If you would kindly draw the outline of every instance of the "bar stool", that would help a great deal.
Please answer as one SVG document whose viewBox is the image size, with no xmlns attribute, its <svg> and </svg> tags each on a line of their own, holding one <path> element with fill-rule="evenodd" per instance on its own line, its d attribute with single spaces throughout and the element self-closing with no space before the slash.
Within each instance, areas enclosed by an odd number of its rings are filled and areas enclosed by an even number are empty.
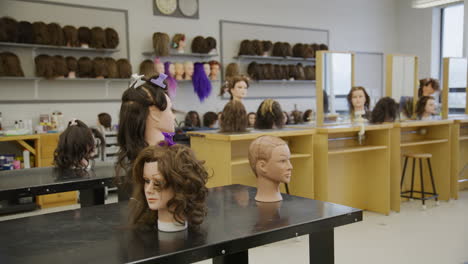
<svg viewBox="0 0 468 264">
<path fill-rule="evenodd" d="M 432 154 L 428 153 L 421 153 L 419 154 L 404 154 L 403 157 L 405 157 L 404 165 L 401 180 L 401 197 L 406 198 L 413 199 L 422 200 L 423 209 L 426 209 L 425 200 L 435 199 L 437 205 L 439 204 L 438 199 L 438 193 L 437 193 L 432 171 L 431 162 Z M 413 158 L 413 163 L 411 183 L 411 187 L 409 191 L 403 191 L 403 186 L 405 174 L 407 163 L 409 158 Z M 422 159 L 426 159 L 428 165 L 432 187 L 433 192 L 429 192 L 425 191 L 424 186 Z M 416 160 L 419 160 L 419 164 L 421 187 L 421 191 L 414 191 L 414 184 Z M 422 197 L 414 197 L 412 193 L 420 193 Z M 409 193 L 409 196 L 405 195 Z"/>
</svg>

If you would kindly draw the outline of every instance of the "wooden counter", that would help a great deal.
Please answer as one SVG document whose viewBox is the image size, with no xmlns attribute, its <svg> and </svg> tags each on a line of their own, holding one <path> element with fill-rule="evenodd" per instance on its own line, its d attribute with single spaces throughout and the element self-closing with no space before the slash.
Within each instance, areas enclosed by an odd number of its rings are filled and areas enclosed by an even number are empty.
<svg viewBox="0 0 468 264">
<path fill-rule="evenodd" d="M 451 145 L 453 120 L 434 120 L 432 121 L 411 121 L 395 123 L 391 133 L 391 142 L 392 146 L 391 153 L 391 209 L 398 212 L 400 211 L 400 204 L 402 200 L 400 197 L 400 184 L 404 159 L 402 155 L 406 153 L 428 153 L 432 154 L 431 162 L 437 191 L 439 194 L 439 200 L 449 200 L 451 195 L 451 163 L 452 147 Z M 409 159 L 406 171 L 405 182 L 402 188 L 406 190 L 409 188 L 413 163 Z M 429 172 L 425 161 L 423 167 L 424 180 L 426 184 L 427 191 L 431 191 Z M 416 163 L 415 174 L 415 190 L 420 190 L 419 165 Z"/>
<path fill-rule="evenodd" d="M 314 137 L 315 177 L 315 199 L 351 206 L 358 208 L 385 214 L 389 214 L 390 210 L 390 132 L 393 127 L 393 124 L 372 125 L 366 124 L 365 139 L 361 146 L 358 142 L 357 137 L 361 126 L 344 125 L 316 128 L 317 133 Z"/>
<path fill-rule="evenodd" d="M 468 188 L 468 115 L 450 115 L 448 119 L 454 120 L 451 133 L 452 134 L 451 149 L 452 154 L 451 163 L 451 198 L 458 199 L 458 194 L 459 190 Z"/>
<path fill-rule="evenodd" d="M 258 137 L 265 135 L 280 137 L 288 143 L 291 153 L 291 162 L 293 166 L 292 178 L 289 187 L 291 194 L 314 199 L 314 169 L 313 146 L 313 136 L 316 130 L 308 129 L 302 129 L 285 128 L 276 130 L 253 130 L 243 133 L 221 133 L 212 130 L 208 131 L 195 131 L 189 132 L 191 143 L 191 147 L 198 158 L 206 161 L 205 165 L 211 176 L 208 181 L 207 187 L 214 187 L 235 184 L 242 184 L 256 187 L 256 179 L 250 167 L 248 159 L 248 148 L 251 142 Z"/>
</svg>

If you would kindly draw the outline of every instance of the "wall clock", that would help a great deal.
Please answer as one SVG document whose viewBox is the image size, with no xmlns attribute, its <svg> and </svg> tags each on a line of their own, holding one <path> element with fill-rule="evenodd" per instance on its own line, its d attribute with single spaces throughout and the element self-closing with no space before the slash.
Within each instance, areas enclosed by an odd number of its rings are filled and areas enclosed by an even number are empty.
<svg viewBox="0 0 468 264">
<path fill-rule="evenodd" d="M 199 19 L 199 0 L 152 0 L 153 4 L 153 11 L 154 15 L 161 16 L 168 16 L 173 17 L 184 18 Z"/>
<path fill-rule="evenodd" d="M 164 15 L 170 15 L 174 13 L 175 10 L 176 12 L 177 6 L 177 0 L 154 0 L 156 9 Z"/>
</svg>

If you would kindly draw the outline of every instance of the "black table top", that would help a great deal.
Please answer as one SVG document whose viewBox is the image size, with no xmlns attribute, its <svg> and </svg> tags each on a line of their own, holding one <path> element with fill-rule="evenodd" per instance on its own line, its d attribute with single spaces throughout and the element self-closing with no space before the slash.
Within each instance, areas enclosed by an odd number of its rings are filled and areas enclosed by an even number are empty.
<svg viewBox="0 0 468 264">
<path fill-rule="evenodd" d="M 36 168 L 17 170 L 0 171 L 0 200 L 9 198 L 13 195 L 38 195 L 52 193 L 89 188 L 98 184 L 105 186 L 111 185 L 114 179 L 115 171 L 113 163 L 101 162 L 97 162 L 92 170 L 80 170 L 68 169 L 62 170 L 52 167 Z"/>
<path fill-rule="evenodd" d="M 224 249 L 226 254 L 233 253 L 270 243 L 351 223 L 362 220 L 362 211 L 345 206 L 288 195 L 283 195 L 284 200 L 279 203 L 258 203 L 253 200 L 256 192 L 255 188 L 239 185 L 211 188 L 207 199 L 208 215 L 199 229 L 191 229 L 174 233 L 159 232 L 154 226 L 136 229 L 130 228 L 127 224 L 127 202 L 97 206 L 0 222 L 0 263 L 122 263 L 127 262 L 150 263 L 189 263 L 219 256 Z"/>
</svg>

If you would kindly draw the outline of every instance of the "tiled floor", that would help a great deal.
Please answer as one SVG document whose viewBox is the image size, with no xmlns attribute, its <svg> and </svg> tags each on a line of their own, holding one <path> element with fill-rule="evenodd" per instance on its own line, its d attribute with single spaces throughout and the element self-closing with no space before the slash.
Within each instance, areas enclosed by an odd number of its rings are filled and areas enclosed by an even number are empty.
<svg viewBox="0 0 468 264">
<path fill-rule="evenodd" d="M 468 263 L 468 191 L 462 191 L 459 200 L 447 202 L 441 202 L 439 206 L 435 206 L 435 201 L 428 201 L 428 207 L 424 212 L 421 208 L 421 201 L 415 201 L 403 203 L 400 213 L 393 213 L 389 216 L 365 212 L 363 222 L 341 227 L 335 230 L 335 257 L 336 263 L 384 264 L 388 263 L 395 264 L 415 263 L 434 264 L 457 264 Z M 308 263 L 308 240 L 306 236 L 298 239 L 291 239 L 249 250 L 250 263 L 259 264 L 266 263 L 270 264 L 281 263 L 295 264 Z M 15 218 L 78 208 L 78 206 L 68 206 L 59 208 L 48 209 L 6 217 L 0 217 L 0 221 Z M 116 202 L 116 196 L 111 196 L 106 202 Z M 196 264 L 209 264 L 212 260 L 205 260 Z"/>
</svg>

